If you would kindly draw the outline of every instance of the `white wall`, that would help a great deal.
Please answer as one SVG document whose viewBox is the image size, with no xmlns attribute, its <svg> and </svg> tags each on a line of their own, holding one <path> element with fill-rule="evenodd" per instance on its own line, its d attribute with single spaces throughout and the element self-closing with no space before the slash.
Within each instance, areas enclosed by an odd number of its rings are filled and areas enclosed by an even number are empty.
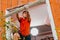
<svg viewBox="0 0 60 40">
<path fill-rule="evenodd" d="M 49 23 L 49 19 L 48 15 L 47 6 L 46 4 L 43 4 L 35 7 L 31 7 L 33 8 L 28 9 L 30 13 L 32 19 L 31 26 L 36 26 L 40 25 L 47 24 Z"/>
</svg>

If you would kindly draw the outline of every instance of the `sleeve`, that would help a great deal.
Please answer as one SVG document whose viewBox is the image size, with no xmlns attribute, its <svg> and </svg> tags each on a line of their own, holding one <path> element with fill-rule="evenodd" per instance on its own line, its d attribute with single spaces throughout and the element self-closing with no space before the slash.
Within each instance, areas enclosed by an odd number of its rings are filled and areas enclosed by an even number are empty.
<svg viewBox="0 0 60 40">
<path fill-rule="evenodd" d="M 22 18 L 19 18 L 19 22 L 23 21 L 22 20 Z"/>
</svg>

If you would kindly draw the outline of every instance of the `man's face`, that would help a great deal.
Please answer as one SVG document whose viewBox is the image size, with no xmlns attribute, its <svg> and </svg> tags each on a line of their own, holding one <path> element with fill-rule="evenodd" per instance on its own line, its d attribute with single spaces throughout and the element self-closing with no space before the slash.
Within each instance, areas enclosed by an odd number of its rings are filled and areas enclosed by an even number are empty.
<svg viewBox="0 0 60 40">
<path fill-rule="evenodd" d="M 27 17 L 27 13 L 25 11 L 22 15 L 23 17 Z"/>
</svg>

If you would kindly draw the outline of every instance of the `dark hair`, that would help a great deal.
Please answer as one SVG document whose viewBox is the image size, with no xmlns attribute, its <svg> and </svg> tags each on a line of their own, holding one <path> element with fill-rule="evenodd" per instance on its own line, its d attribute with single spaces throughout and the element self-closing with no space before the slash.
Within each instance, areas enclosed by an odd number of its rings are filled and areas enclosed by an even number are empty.
<svg viewBox="0 0 60 40">
<path fill-rule="evenodd" d="M 26 18 L 27 18 L 30 23 L 31 20 L 30 15 L 28 11 L 27 11 L 23 11 L 23 14 L 26 12 L 27 16 Z"/>
</svg>

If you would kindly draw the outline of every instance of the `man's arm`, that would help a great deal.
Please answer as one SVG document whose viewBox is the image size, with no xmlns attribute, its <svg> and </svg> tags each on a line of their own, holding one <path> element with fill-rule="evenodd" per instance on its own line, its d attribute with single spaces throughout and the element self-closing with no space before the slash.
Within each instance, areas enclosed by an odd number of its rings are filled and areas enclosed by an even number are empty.
<svg viewBox="0 0 60 40">
<path fill-rule="evenodd" d="M 16 15 L 19 22 L 20 22 L 20 18 L 18 14 L 18 12 Z"/>
</svg>

